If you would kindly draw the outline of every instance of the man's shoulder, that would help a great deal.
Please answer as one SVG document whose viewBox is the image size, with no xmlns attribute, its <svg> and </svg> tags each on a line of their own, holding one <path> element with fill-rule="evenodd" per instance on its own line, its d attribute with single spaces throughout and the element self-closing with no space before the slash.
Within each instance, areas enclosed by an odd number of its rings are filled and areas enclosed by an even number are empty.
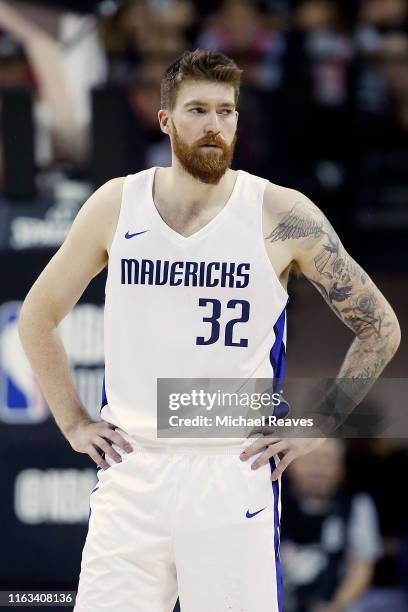
<svg viewBox="0 0 408 612">
<path fill-rule="evenodd" d="M 286 210 L 298 201 L 307 197 L 302 193 L 295 189 L 271 182 L 263 177 L 240 169 L 239 172 L 253 182 L 262 183 L 265 185 L 263 189 L 263 194 L 264 208 L 276 211 L 278 210 Z"/>
<path fill-rule="evenodd" d="M 106 182 L 96 190 L 91 195 L 81 208 L 73 224 L 74 231 L 85 234 L 89 237 L 94 236 L 97 241 L 101 243 L 105 248 L 111 244 L 112 238 L 119 216 L 122 198 L 122 194 L 125 177 L 116 177 Z"/>
<path fill-rule="evenodd" d="M 92 210 L 94 215 L 102 214 L 105 218 L 113 216 L 113 218 L 117 214 L 121 204 L 124 183 L 126 177 L 116 177 L 106 182 L 96 190 L 85 204 L 83 208 L 87 208 Z"/>
<path fill-rule="evenodd" d="M 103 184 L 96 190 L 94 192 L 92 196 L 95 200 L 95 195 L 99 201 L 113 196 L 117 196 L 121 194 L 126 177 L 122 176 L 120 177 L 116 177 L 109 180 Z"/>
<path fill-rule="evenodd" d="M 94 192 L 94 195 L 98 194 L 102 197 L 106 196 L 110 197 L 114 196 L 118 196 L 121 198 L 122 193 L 125 182 L 131 182 L 143 177 L 144 177 L 155 169 L 155 167 L 152 167 L 123 176 L 115 177 L 109 180 L 102 185 L 99 189 Z"/>
<path fill-rule="evenodd" d="M 308 212 L 318 211 L 318 207 L 310 200 L 308 196 L 299 190 L 274 183 L 268 181 L 265 188 L 264 197 L 264 204 L 265 212 L 278 217 L 288 214 L 296 210 L 297 213 L 307 216 Z"/>
<path fill-rule="evenodd" d="M 287 258 L 293 262 L 299 261 L 309 249 L 308 237 L 312 235 L 316 237 L 321 231 L 324 221 L 324 216 L 321 210 L 301 191 L 273 183 L 268 181 L 265 188 L 263 206 L 263 225 L 265 233 L 265 243 L 268 250 L 275 249 L 274 258 L 276 259 L 276 249 L 285 253 Z M 293 263 L 292 270 L 297 277 L 300 273 L 300 268 Z"/>
</svg>

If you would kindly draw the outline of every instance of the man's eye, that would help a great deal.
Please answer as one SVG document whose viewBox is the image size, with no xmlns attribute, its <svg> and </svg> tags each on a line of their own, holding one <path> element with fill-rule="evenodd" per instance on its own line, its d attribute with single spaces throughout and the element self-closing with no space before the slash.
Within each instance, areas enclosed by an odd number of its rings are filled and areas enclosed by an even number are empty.
<svg viewBox="0 0 408 612">
<path fill-rule="evenodd" d="M 232 112 L 232 110 L 230 109 L 224 109 L 220 112 L 225 115 L 230 115 Z"/>
<path fill-rule="evenodd" d="M 205 111 L 201 108 L 197 107 L 198 108 L 192 108 L 191 111 L 193 112 L 202 113 Z"/>
</svg>

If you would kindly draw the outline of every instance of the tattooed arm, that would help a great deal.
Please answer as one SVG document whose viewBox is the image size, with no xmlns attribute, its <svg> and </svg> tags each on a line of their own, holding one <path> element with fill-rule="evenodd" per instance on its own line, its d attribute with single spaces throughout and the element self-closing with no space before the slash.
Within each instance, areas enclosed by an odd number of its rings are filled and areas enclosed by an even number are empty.
<svg viewBox="0 0 408 612">
<path fill-rule="evenodd" d="M 321 412 L 331 417 L 330 429 L 336 429 L 352 410 L 363 398 L 397 350 L 400 342 L 400 328 L 393 309 L 368 275 L 352 258 L 345 249 L 335 231 L 323 213 L 305 196 L 295 191 L 291 192 L 297 196 L 290 207 L 280 217 L 265 239 L 271 243 L 285 243 L 290 246 L 293 260 L 298 268 L 315 287 L 341 321 L 353 331 L 355 338 L 346 355 L 337 378 L 337 382 L 326 399 Z"/>
<path fill-rule="evenodd" d="M 321 435 L 331 435 L 338 429 L 353 409 L 363 398 L 397 350 L 400 342 L 400 330 L 397 318 L 390 305 L 370 278 L 346 251 L 335 231 L 321 211 L 307 197 L 296 191 L 269 184 L 265 193 L 264 212 L 265 243 L 275 268 L 281 279 L 285 280 L 291 265 L 304 274 L 325 299 L 327 303 L 344 324 L 352 330 L 355 337 L 346 355 L 337 378 L 313 413 L 314 422 L 320 431 L 320 438 L 277 437 L 266 433 L 260 437 L 239 456 L 244 461 L 256 454 L 259 455 L 250 467 L 257 469 L 268 462 L 270 458 L 279 454 L 280 459 L 271 476 L 272 481 L 279 479 L 286 468 L 294 459 L 312 451 L 324 441 Z"/>
</svg>

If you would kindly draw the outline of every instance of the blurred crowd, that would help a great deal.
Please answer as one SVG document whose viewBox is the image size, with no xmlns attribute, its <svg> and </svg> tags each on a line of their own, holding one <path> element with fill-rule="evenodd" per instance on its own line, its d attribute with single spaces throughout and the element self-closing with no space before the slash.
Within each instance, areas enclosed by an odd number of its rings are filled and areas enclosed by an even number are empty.
<svg viewBox="0 0 408 612">
<path fill-rule="evenodd" d="M 315 451 L 296 461 L 289 467 L 283 489 L 281 537 L 281 554 L 284 582 L 284 598 L 283 611 L 288 612 L 383 612 L 391 608 L 395 612 L 406 612 L 408 608 L 408 503 L 401 493 L 408 462 L 408 447 L 399 440 L 387 439 L 349 441 L 347 445 L 340 439 L 330 439 Z"/>
<path fill-rule="evenodd" d="M 0 89 L 27 86 L 33 90 L 36 128 L 35 154 L 38 170 L 60 167 L 77 176 L 89 178 L 91 158 L 98 154 L 92 144 L 96 131 L 105 129 L 93 120 L 103 91 L 120 97 L 127 121 L 116 128 L 126 132 L 127 172 L 154 165 L 167 165 L 170 160 L 169 143 L 158 128 L 159 87 L 164 68 L 186 48 L 216 47 L 235 59 L 244 70 L 240 110 L 239 134 L 235 165 L 266 178 L 298 189 L 336 209 L 359 206 L 404 210 L 408 194 L 407 167 L 408 155 L 408 0 L 180 0 L 103 0 L 95 5 L 93 14 L 77 14 L 58 4 L 11 1 L 0 1 Z M 112 111 L 108 121 L 114 124 L 117 112 Z"/>
</svg>

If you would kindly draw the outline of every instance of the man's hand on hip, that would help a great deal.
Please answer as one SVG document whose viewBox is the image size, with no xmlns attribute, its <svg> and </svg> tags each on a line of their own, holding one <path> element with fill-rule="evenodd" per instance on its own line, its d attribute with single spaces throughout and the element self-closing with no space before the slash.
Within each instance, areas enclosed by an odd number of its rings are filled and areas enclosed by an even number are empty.
<svg viewBox="0 0 408 612">
<path fill-rule="evenodd" d="M 74 426 L 66 433 L 66 437 L 72 447 L 75 451 L 88 454 L 98 466 L 107 470 L 110 466 L 102 456 L 103 452 L 114 460 L 113 461 L 118 463 L 122 461 L 120 454 L 116 452 L 112 446 L 114 444 L 127 452 L 132 452 L 133 448 L 116 430 L 116 426 L 105 421 L 96 422 L 89 419 L 81 421 Z"/>
<path fill-rule="evenodd" d="M 286 468 L 293 460 L 314 450 L 324 442 L 325 438 L 281 438 L 266 436 L 257 438 L 255 442 L 241 453 L 240 459 L 244 461 L 253 455 L 263 451 L 262 453 L 251 466 L 252 469 L 256 469 L 268 462 L 271 457 L 280 453 L 284 455 L 270 477 L 272 481 L 278 480 Z"/>
</svg>

